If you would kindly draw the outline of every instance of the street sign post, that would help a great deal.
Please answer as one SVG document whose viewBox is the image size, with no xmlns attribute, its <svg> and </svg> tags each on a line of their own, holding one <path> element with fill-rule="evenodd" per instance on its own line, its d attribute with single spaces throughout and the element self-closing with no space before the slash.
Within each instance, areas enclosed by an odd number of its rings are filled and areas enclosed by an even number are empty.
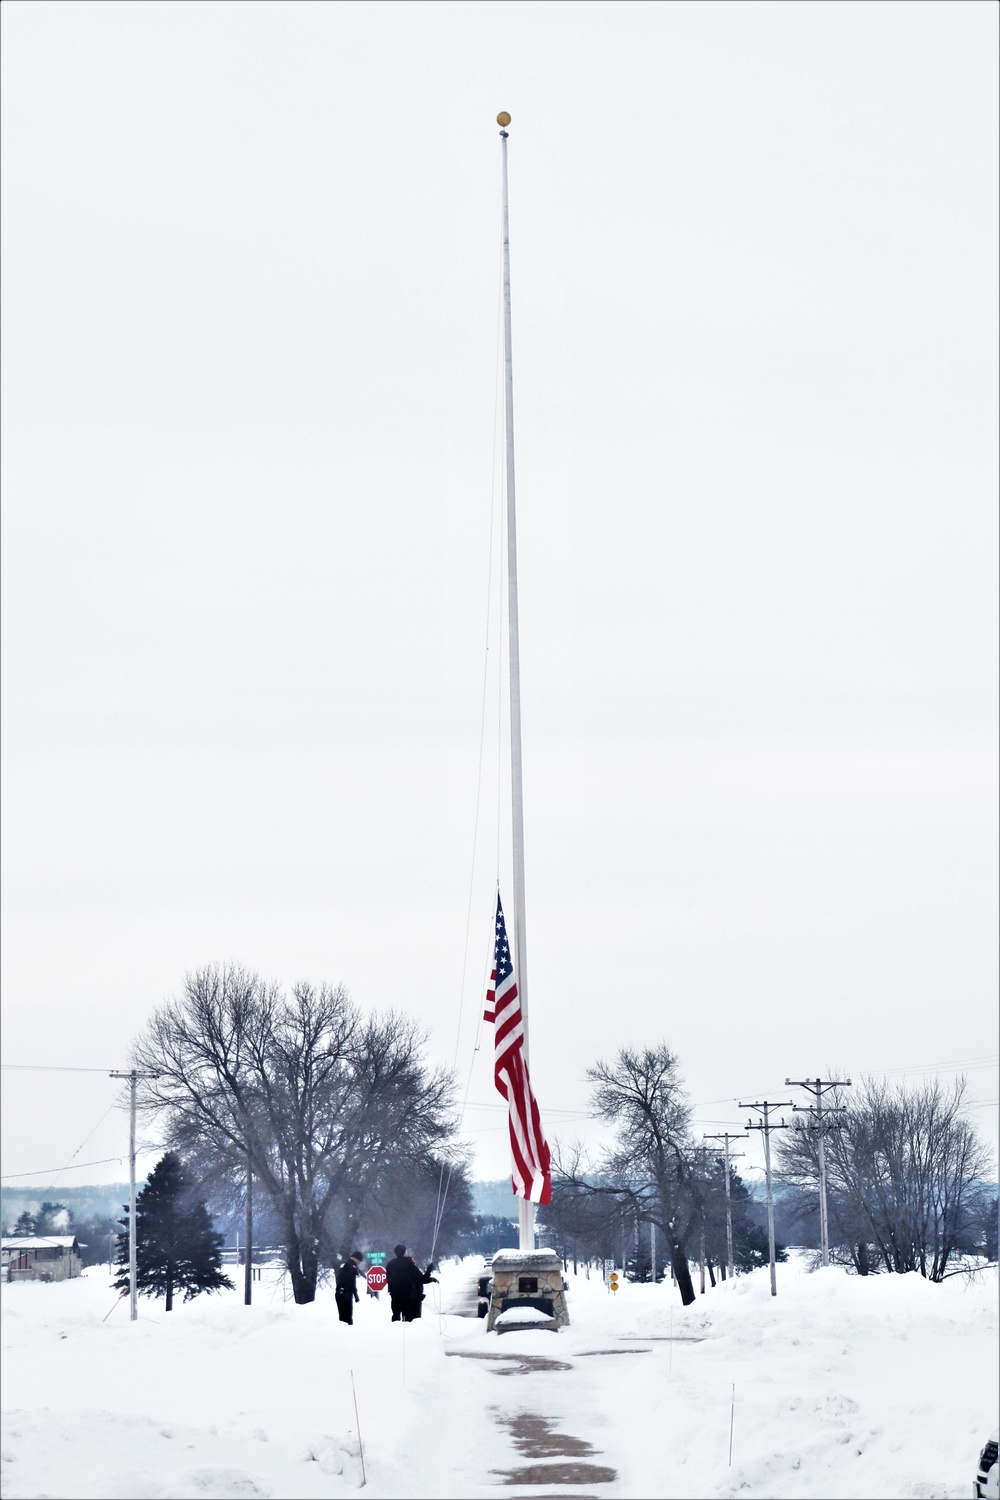
<svg viewBox="0 0 1000 1500">
<path fill-rule="evenodd" d="M 367 1273 L 366 1279 L 368 1288 L 372 1293 L 377 1294 L 387 1287 L 387 1275 L 384 1267 L 379 1264 L 371 1266 Z"/>
</svg>

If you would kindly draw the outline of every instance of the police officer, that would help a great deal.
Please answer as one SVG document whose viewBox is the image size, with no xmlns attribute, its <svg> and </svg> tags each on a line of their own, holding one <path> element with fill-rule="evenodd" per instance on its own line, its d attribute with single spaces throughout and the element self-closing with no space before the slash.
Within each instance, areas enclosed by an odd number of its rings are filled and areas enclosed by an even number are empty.
<svg viewBox="0 0 1000 1500">
<path fill-rule="evenodd" d="M 412 1259 L 406 1253 L 406 1245 L 401 1243 L 394 1246 L 394 1258 L 386 1264 L 387 1284 L 391 1303 L 392 1321 L 412 1321 L 415 1307 L 418 1309 L 423 1290 L 421 1273 Z"/>
<path fill-rule="evenodd" d="M 335 1282 L 335 1295 L 340 1321 L 352 1325 L 354 1304 L 360 1300 L 356 1285 L 360 1264 L 364 1257 L 362 1253 L 356 1251 L 337 1271 Z"/>
</svg>

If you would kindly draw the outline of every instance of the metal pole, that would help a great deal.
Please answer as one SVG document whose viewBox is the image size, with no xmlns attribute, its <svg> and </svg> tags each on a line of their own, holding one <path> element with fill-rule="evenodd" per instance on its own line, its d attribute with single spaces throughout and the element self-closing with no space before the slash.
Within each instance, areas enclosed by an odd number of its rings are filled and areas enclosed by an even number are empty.
<svg viewBox="0 0 1000 1500">
<path fill-rule="evenodd" d="M 779 1126 L 772 1126 L 769 1121 L 769 1108 L 783 1108 L 787 1105 L 791 1106 L 791 1101 L 772 1102 L 764 1101 L 746 1105 L 740 1102 L 740 1108 L 748 1108 L 760 1110 L 763 1116 L 763 1124 L 751 1125 L 749 1121 L 747 1129 L 757 1129 L 762 1132 L 764 1144 L 768 1225 L 770 1279 L 771 1295 L 776 1297 L 775 1244 L 771 1164 L 769 1138 L 771 1130 L 775 1128 L 786 1128 L 783 1118 Z"/>
<path fill-rule="evenodd" d="M 729 1150 L 727 1133 L 725 1139 L 725 1186 L 727 1233 L 727 1275 L 731 1281 L 734 1277 L 734 1256 L 731 1199 Z"/>
<path fill-rule="evenodd" d="M 776 1297 L 775 1243 L 771 1164 L 769 1139 L 768 1108 L 766 1102 L 763 1108 L 764 1124 L 763 1129 L 765 1160 L 769 1254 L 770 1282 L 771 1295 Z"/>
<path fill-rule="evenodd" d="M 821 1264 L 824 1268 L 829 1266 L 829 1244 L 827 1206 L 825 1149 L 823 1127 L 823 1114 L 822 1091 L 817 1089 L 818 1156 L 820 1180 L 820 1224 L 821 1246 Z M 822 1081 L 817 1078 L 817 1085 Z"/>
<path fill-rule="evenodd" d="M 507 130 L 502 127 L 500 133 L 502 152 L 502 243 L 503 265 L 507 540 L 510 727 L 515 969 L 522 1016 L 524 1061 L 528 1063 L 528 999 L 525 908 L 524 848 L 517 574 L 512 359 L 511 304 L 509 245 Z M 527 1252 L 535 1248 L 535 1205 L 527 1200 L 519 1200 L 519 1249 Z"/>
<path fill-rule="evenodd" d="M 253 1231 L 252 1208 L 252 1174 L 248 1161 L 247 1170 L 246 1195 L 246 1257 L 244 1283 L 244 1302 L 247 1306 L 251 1305 L 252 1297 L 252 1239 Z"/>
<path fill-rule="evenodd" d="M 815 1116 L 815 1125 L 810 1127 L 818 1131 L 818 1159 L 820 1192 L 819 1197 L 821 1250 L 821 1263 L 823 1267 L 829 1267 L 829 1228 L 826 1184 L 825 1133 L 823 1099 L 825 1092 L 831 1089 L 851 1086 L 851 1080 L 826 1080 L 818 1077 L 814 1079 L 798 1080 L 785 1079 L 787 1083 L 802 1087 L 815 1097 L 817 1104 L 805 1108 L 803 1112 Z M 835 1106 L 832 1113 L 836 1115 L 843 1112 L 841 1106 Z"/>
<path fill-rule="evenodd" d="M 656 1281 L 656 1227 L 654 1222 L 650 1223 L 650 1243 L 651 1265 L 651 1282 L 655 1287 Z"/>
<path fill-rule="evenodd" d="M 127 1072 L 116 1070 L 109 1073 L 110 1077 L 118 1079 L 128 1078 L 130 1086 L 130 1145 L 129 1152 L 130 1174 L 129 1227 L 129 1258 L 130 1314 L 132 1322 L 137 1320 L 137 1235 L 136 1208 L 136 1130 L 137 1108 L 137 1084 L 139 1077 L 146 1079 L 160 1076 L 153 1073 L 140 1073 L 134 1068 Z"/>
<path fill-rule="evenodd" d="M 137 1103 L 137 1072 L 133 1069 L 130 1074 L 130 1188 L 129 1211 L 129 1274 L 130 1296 L 130 1321 L 137 1321 L 137 1237 L 136 1190 L 136 1125 Z"/>
<path fill-rule="evenodd" d="M 731 1280 L 734 1276 L 734 1256 L 732 1222 L 730 1170 L 731 1164 L 729 1145 L 730 1139 L 748 1139 L 749 1136 L 733 1134 L 727 1132 L 714 1135 L 705 1134 L 704 1139 L 720 1139 L 724 1140 L 725 1160 L 725 1184 L 726 1206 L 727 1236 L 727 1275 Z M 743 1153 L 736 1153 L 737 1157 Z"/>
</svg>

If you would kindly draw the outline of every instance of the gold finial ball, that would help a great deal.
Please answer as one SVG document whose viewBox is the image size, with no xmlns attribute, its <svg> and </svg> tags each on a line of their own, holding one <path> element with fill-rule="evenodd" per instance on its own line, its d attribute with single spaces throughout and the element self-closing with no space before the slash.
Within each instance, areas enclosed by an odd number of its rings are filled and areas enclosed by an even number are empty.
<svg viewBox="0 0 1000 1500">
<path fill-rule="evenodd" d="M 501 127 L 506 128 L 511 122 L 511 117 L 509 113 L 503 111 L 497 115 L 497 122 Z"/>
</svg>

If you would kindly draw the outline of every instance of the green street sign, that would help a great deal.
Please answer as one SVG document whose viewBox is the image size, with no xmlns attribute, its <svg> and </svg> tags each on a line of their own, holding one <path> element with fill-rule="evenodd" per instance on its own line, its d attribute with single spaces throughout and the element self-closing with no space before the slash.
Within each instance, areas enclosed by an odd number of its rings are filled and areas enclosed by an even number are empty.
<svg viewBox="0 0 1000 1500">
<path fill-rule="evenodd" d="M 387 1257 L 387 1253 L 383 1251 L 370 1251 L 366 1253 L 367 1260 L 373 1264 L 379 1264 L 385 1262 Z"/>
</svg>

